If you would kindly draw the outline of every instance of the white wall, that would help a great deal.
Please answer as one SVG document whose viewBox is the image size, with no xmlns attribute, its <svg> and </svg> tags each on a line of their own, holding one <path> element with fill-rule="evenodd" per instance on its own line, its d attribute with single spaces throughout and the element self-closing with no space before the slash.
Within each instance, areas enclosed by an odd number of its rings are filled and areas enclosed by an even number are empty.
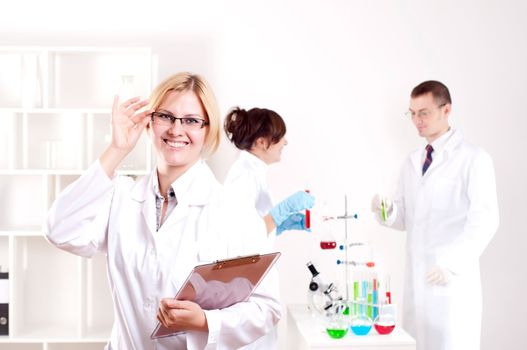
<svg viewBox="0 0 527 350">
<path fill-rule="evenodd" d="M 522 298 L 527 292 L 526 264 L 521 259 L 527 245 L 527 236 L 522 224 L 527 207 L 526 167 L 522 152 L 527 148 L 524 133 L 527 128 L 527 40 L 527 3 L 520 1 L 312 1 L 223 1 L 164 2 L 168 7 L 121 1 L 103 5 L 101 0 L 81 4 L 34 1 L 4 6 L 0 30 L 0 45 L 150 45 L 159 56 L 160 78 L 180 70 L 190 70 L 204 74 L 214 87 L 223 113 L 233 105 L 266 107 L 278 111 L 287 121 L 289 142 L 281 163 L 272 166 L 270 172 L 271 187 L 277 201 L 298 189 L 310 188 L 316 196 L 342 210 L 343 194 L 348 194 L 351 210 L 359 213 L 359 220 L 350 223 L 352 240 L 369 240 L 375 247 L 379 260 L 392 275 L 392 287 L 396 301 L 401 302 L 405 234 L 378 227 L 369 214 L 369 199 L 377 190 L 392 192 L 402 160 L 420 142 L 411 124 L 403 115 L 408 106 L 410 90 L 419 82 L 430 79 L 441 80 L 449 86 L 453 99 L 452 124 L 462 130 L 468 140 L 485 148 L 495 160 L 501 219 L 499 231 L 481 259 L 484 302 L 482 350 L 527 348 L 522 315 L 527 314 L 527 305 Z M 276 248 L 284 253 L 279 263 L 283 304 L 305 301 L 308 274 L 304 263 L 314 260 L 324 273 L 332 277 L 338 274 L 334 254 L 317 249 L 320 237 L 316 223 L 312 234 L 289 233 L 278 239 Z M 224 143 L 211 163 L 221 181 L 236 154 L 230 145 Z M 281 327 L 281 341 L 284 346 L 285 330 Z"/>
</svg>

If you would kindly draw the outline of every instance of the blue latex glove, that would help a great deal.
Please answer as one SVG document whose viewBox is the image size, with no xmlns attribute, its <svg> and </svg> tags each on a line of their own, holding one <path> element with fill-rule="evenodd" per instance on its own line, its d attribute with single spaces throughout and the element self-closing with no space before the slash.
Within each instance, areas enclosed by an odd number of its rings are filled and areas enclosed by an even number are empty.
<svg viewBox="0 0 527 350">
<path fill-rule="evenodd" d="M 311 232 L 311 229 L 307 229 L 305 226 L 305 215 L 300 213 L 295 213 L 297 214 L 293 214 L 286 219 L 281 225 L 276 228 L 276 235 L 280 235 L 283 231 L 290 230 L 304 230 L 310 232 Z"/>
<path fill-rule="evenodd" d="M 315 200 L 314 196 L 306 192 L 302 191 L 298 191 L 281 202 L 275 206 L 270 210 L 270 213 L 276 226 L 278 227 L 287 219 L 293 214 L 303 210 L 312 208 L 314 204 Z"/>
</svg>

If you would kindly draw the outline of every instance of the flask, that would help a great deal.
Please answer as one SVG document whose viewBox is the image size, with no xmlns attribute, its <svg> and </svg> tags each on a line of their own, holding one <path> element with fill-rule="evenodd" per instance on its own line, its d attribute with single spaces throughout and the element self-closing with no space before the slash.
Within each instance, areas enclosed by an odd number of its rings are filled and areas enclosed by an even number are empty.
<svg viewBox="0 0 527 350">
<path fill-rule="evenodd" d="M 335 249 L 337 245 L 335 238 L 332 233 L 333 218 L 329 212 L 329 208 L 325 202 L 321 211 L 322 213 L 322 236 L 320 242 L 320 248 L 324 250 Z"/>
<path fill-rule="evenodd" d="M 326 317 L 326 331 L 329 336 L 334 339 L 338 339 L 343 338 L 347 334 L 349 325 L 348 318 L 346 314 L 347 306 L 343 301 L 337 301 L 329 308 Z"/>
<path fill-rule="evenodd" d="M 394 330 L 396 323 L 396 304 L 381 304 L 379 315 L 375 318 L 374 322 L 374 326 L 378 334 L 384 335 L 389 334 Z"/>
</svg>

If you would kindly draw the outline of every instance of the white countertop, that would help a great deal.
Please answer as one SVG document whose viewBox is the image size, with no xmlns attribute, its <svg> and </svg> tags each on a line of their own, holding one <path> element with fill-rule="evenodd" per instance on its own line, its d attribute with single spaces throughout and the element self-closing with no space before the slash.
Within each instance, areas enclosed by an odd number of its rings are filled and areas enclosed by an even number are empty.
<svg viewBox="0 0 527 350">
<path fill-rule="evenodd" d="M 338 339 L 333 339 L 327 333 L 322 323 L 313 317 L 305 304 L 292 304 L 287 306 L 288 318 L 288 339 L 289 349 L 292 345 L 296 349 L 309 349 L 346 348 L 360 349 L 364 348 L 371 349 L 379 348 L 385 350 L 391 349 L 398 350 L 408 350 L 415 349 L 416 343 L 414 339 L 404 331 L 401 327 L 397 325 L 392 333 L 387 335 L 379 335 L 373 327 L 368 335 L 364 336 L 358 336 L 349 330 L 345 337 Z"/>
</svg>

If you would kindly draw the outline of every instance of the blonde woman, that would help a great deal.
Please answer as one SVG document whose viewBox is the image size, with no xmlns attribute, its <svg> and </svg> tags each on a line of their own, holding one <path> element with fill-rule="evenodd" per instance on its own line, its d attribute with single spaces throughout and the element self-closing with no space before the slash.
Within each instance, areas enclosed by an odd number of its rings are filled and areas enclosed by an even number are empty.
<svg viewBox="0 0 527 350">
<path fill-rule="evenodd" d="M 107 255 L 108 274 L 114 305 L 115 321 L 107 349 L 222 349 L 253 348 L 252 343 L 273 329 L 281 315 L 274 270 L 269 274 L 248 300 L 221 310 L 204 310 L 194 302 L 172 300 L 193 266 L 198 264 L 250 252 L 258 247 L 258 237 L 266 238 L 266 225 L 260 217 L 245 209 L 226 206 L 222 198 L 222 188 L 202 158 L 215 152 L 219 142 L 220 132 L 219 111 L 211 88 L 202 77 L 188 73 L 179 73 L 169 78 L 156 87 L 148 101 L 135 98 L 122 102 L 115 98 L 112 113 L 112 142 L 100 157 L 78 180 L 63 191 L 56 200 L 49 213 L 46 235 L 51 243 L 62 249 L 81 256 L 90 257 L 99 251 Z M 151 174 L 137 181 L 114 174 L 120 163 L 130 153 L 145 130 L 155 150 L 157 163 Z M 159 320 L 167 328 L 186 332 L 180 335 L 151 340 L 150 335 Z M 246 231 L 252 233 L 250 240 L 245 240 Z"/>
</svg>

